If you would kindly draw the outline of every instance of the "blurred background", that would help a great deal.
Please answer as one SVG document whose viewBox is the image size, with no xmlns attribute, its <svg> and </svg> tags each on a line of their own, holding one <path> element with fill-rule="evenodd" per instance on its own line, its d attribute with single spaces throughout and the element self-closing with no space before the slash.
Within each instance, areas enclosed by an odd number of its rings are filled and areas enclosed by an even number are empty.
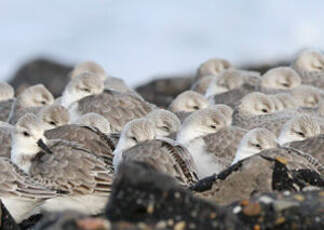
<svg viewBox="0 0 324 230">
<path fill-rule="evenodd" d="M 135 86 L 147 81 L 154 76 L 189 73 L 193 73 L 199 64 L 211 57 L 221 57 L 227 59 L 236 65 L 249 65 L 285 61 L 289 61 L 297 51 L 305 47 L 324 48 L 324 33 L 322 24 L 324 20 L 324 1 L 320 0 L 311 1 L 275 0 L 270 1 L 250 0 L 221 1 L 211 0 L 165 0 L 161 1 L 143 0 L 134 1 L 124 0 L 81 0 L 75 1 L 57 0 L 53 1 L 35 0 L 0 0 L 0 80 L 6 80 L 13 76 L 21 65 L 35 58 L 45 57 L 58 62 L 70 65 L 87 60 L 93 60 L 104 66 L 108 74 L 123 78 L 131 86 Z"/>
</svg>

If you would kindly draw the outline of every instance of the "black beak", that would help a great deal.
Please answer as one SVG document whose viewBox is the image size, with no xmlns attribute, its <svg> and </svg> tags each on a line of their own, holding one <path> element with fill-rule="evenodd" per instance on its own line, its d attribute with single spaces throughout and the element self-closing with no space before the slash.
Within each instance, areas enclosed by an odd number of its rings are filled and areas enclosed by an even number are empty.
<svg viewBox="0 0 324 230">
<path fill-rule="evenodd" d="M 47 153 L 52 154 L 52 152 L 49 148 L 44 142 L 42 139 L 39 139 L 37 143 L 37 144 L 41 149 Z"/>
</svg>

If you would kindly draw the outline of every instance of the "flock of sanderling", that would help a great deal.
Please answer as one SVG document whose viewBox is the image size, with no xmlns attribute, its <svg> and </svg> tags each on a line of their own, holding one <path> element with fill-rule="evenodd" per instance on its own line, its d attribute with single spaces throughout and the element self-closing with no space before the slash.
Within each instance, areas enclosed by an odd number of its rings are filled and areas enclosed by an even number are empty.
<svg viewBox="0 0 324 230">
<path fill-rule="evenodd" d="M 0 139 L 1 143 L 0 172 L 0 198 L 14 218 L 18 223 L 34 214 L 44 211 L 62 211 L 68 209 L 76 210 L 85 214 L 96 214 L 101 213 L 109 197 L 115 175 L 121 162 L 130 161 L 140 161 L 149 164 L 158 170 L 173 177 L 182 185 L 186 187 L 193 185 L 199 180 L 227 169 L 238 163 L 247 162 L 265 151 L 285 157 L 296 167 L 314 170 L 322 176 L 324 153 L 324 105 L 323 101 L 324 77 L 324 55 L 316 50 L 305 50 L 297 54 L 291 66 L 273 68 L 261 76 L 260 73 L 238 69 L 224 59 L 210 59 L 199 66 L 192 90 L 183 92 L 174 99 L 167 110 L 158 108 L 145 100 L 136 92 L 128 87 L 123 80 L 107 75 L 104 69 L 96 63 L 86 62 L 77 65 L 69 75 L 70 79 L 61 97 L 55 99 L 49 91 L 41 84 L 29 87 L 15 97 L 13 88 L 6 83 L 0 83 Z"/>
</svg>

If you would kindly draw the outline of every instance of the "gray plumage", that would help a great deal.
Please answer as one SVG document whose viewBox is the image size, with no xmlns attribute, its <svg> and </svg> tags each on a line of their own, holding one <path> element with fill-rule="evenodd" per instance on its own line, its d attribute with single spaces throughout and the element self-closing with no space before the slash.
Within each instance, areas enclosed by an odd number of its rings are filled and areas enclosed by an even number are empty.
<svg viewBox="0 0 324 230">
<path fill-rule="evenodd" d="M 231 165 L 232 162 L 235 157 L 235 155 L 241 140 L 248 131 L 239 127 L 231 126 L 232 127 L 227 127 L 220 130 L 216 133 L 208 135 L 200 138 L 204 141 L 205 150 L 203 150 L 207 153 L 213 154 L 213 160 L 222 168 L 219 170 L 223 170 Z"/>
<path fill-rule="evenodd" d="M 189 152 L 183 146 L 172 143 L 166 140 L 154 140 L 141 143 L 123 152 L 123 160 L 127 161 L 131 160 L 145 162 L 151 165 L 158 170 L 162 172 L 170 175 L 177 179 L 180 183 L 186 185 L 190 185 L 194 183 L 198 180 L 195 166 L 192 158 Z"/>
<path fill-rule="evenodd" d="M 15 101 L 15 99 L 8 99 L 10 100 L 0 101 L 0 121 L 2 121 L 6 122 L 8 119 L 13 105 Z"/>
<path fill-rule="evenodd" d="M 8 126 L 0 126 L 0 141 L 1 145 L 0 152 L 0 157 L 8 157 L 10 160 L 11 144 L 11 130 L 12 128 Z"/>
<path fill-rule="evenodd" d="M 28 108 L 24 108 L 17 110 L 13 113 L 11 115 L 8 121 L 8 123 L 13 124 L 11 125 L 15 125 L 20 118 L 24 116 L 24 115 L 28 113 L 32 113 L 32 114 L 36 115 L 41 111 L 42 107 L 26 107 Z"/>
<path fill-rule="evenodd" d="M 80 144 L 91 152 L 97 156 L 102 158 L 106 163 L 111 165 L 113 157 L 112 152 L 113 152 L 118 141 L 118 137 L 116 135 L 112 135 L 108 136 L 104 134 L 97 129 L 92 127 L 85 126 L 73 124 L 69 124 L 52 129 L 45 132 L 45 137 L 49 139 L 60 139 L 72 142 L 76 142 Z"/>
<path fill-rule="evenodd" d="M 122 129 L 127 122 L 137 118 L 140 118 L 145 116 L 155 108 L 153 105 L 139 98 L 129 94 L 116 92 L 115 91 L 105 90 L 104 92 L 98 95 L 94 95 L 83 98 L 79 100 L 73 109 L 73 113 L 81 115 L 91 112 L 97 113 L 105 117 L 111 124 L 112 132 L 121 132 Z"/>
<path fill-rule="evenodd" d="M 75 195 L 87 195 L 91 194 L 96 195 L 110 195 L 113 173 L 111 169 L 107 169 L 104 161 L 98 158 L 88 150 L 81 145 L 74 143 L 61 140 L 56 140 L 49 146 L 51 153 L 44 151 L 39 152 L 33 160 L 29 172 L 29 174 L 40 182 L 48 187 L 58 189 L 67 193 L 72 196 Z"/>
<path fill-rule="evenodd" d="M 12 163 L 10 159 L 5 157 L 0 157 L 0 196 L 2 201 L 11 214 L 18 223 L 32 215 L 36 213 L 40 205 L 47 199 L 54 198 L 59 196 L 58 192 L 54 190 L 47 188 L 39 183 L 31 177 L 27 175 L 16 166 Z"/>
<path fill-rule="evenodd" d="M 324 135 L 322 134 L 319 135 L 302 141 L 296 141 L 285 144 L 285 146 L 293 148 L 309 154 L 318 159 L 321 164 L 324 164 Z"/>
</svg>

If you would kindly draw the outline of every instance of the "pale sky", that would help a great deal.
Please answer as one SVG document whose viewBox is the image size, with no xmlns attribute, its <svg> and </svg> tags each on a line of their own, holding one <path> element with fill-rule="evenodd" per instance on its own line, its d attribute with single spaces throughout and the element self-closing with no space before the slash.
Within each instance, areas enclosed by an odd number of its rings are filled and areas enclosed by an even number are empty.
<svg viewBox="0 0 324 230">
<path fill-rule="evenodd" d="M 194 70 L 200 63 L 211 57 L 224 57 L 235 64 L 248 63 L 254 63 L 292 57 L 296 51 L 306 47 L 324 48 L 324 33 L 321 24 L 324 20 L 324 0 L 312 1 L 274 0 L 270 1 L 252 0 L 219 1 L 213 0 L 165 0 L 161 1 L 143 0 L 132 1 L 126 0 L 81 0 L 75 1 L 57 0 L 53 1 L 35 0 L 0 0 L 0 79 L 7 79 L 20 64 L 33 57 L 44 56 L 51 57 L 61 62 L 74 63 L 86 60 L 93 60 L 103 65 L 109 74 L 123 78 L 131 85 L 136 85 L 149 79 L 154 75 L 189 72 Z"/>
</svg>

